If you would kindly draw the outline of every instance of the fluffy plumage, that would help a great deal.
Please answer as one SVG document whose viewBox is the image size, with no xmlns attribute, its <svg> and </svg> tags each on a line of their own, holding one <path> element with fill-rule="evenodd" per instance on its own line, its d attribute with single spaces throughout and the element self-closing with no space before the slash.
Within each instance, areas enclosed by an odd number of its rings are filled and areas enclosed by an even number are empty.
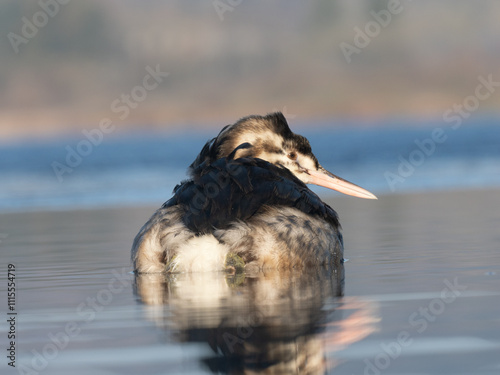
<svg viewBox="0 0 500 375">
<path fill-rule="evenodd" d="M 336 212 L 307 187 L 299 177 L 307 179 L 307 170 L 297 162 L 298 158 L 309 168 L 321 168 L 306 138 L 292 132 L 281 113 L 264 116 L 250 116 L 224 128 L 217 137 L 208 142 L 188 169 L 191 178 L 176 186 L 173 197 L 165 203 L 149 220 L 135 238 L 132 250 L 132 259 L 137 272 L 171 272 L 217 270 L 232 267 L 231 259 L 241 261 L 246 270 L 267 268 L 300 268 L 339 264 L 342 260 L 343 247 L 339 223 Z"/>
</svg>

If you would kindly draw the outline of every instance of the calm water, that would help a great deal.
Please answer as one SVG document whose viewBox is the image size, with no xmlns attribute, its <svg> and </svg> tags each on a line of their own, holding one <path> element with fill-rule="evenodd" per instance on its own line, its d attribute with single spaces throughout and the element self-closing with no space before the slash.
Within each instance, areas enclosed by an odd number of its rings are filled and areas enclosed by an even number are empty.
<svg viewBox="0 0 500 375">
<path fill-rule="evenodd" d="M 74 149 L 83 138 L 0 146 L 0 251 L 1 255 L 0 288 L 2 322 L 7 321 L 7 266 L 14 263 L 16 279 L 16 369 L 7 366 L 7 323 L 0 326 L 2 357 L 0 369 L 1 374 L 208 374 L 212 373 L 321 374 L 500 374 L 500 129 L 493 121 L 485 120 L 465 125 L 457 131 L 447 130 L 448 138 L 392 192 L 383 173 L 389 171 L 397 173 L 401 157 L 406 158 L 416 149 L 415 140 L 424 141 L 438 124 L 399 130 L 393 125 L 379 129 L 341 127 L 326 132 L 302 127 L 321 163 L 330 170 L 379 194 L 379 201 L 370 201 L 330 194 L 323 189 L 316 190 L 338 211 L 344 230 L 346 263 L 344 267 L 312 274 L 268 273 L 251 277 L 218 273 L 166 276 L 133 276 L 129 260 L 130 245 L 137 231 L 157 207 L 170 197 L 170 192 L 210 134 L 137 136 L 121 135 L 105 140 L 59 181 L 50 165 L 55 161 L 64 163 L 69 147 Z"/>
<path fill-rule="evenodd" d="M 39 374 L 206 374 L 210 373 L 409 374 L 498 374 L 500 370 L 500 231 L 499 190 L 479 191 L 397 195 L 384 197 L 376 202 L 350 198 L 337 198 L 329 201 L 339 212 L 344 229 L 347 261 L 344 268 L 312 274 L 264 274 L 252 278 L 214 273 L 188 275 L 135 277 L 130 273 L 129 252 L 132 238 L 155 207 L 91 210 L 0 214 L 2 229 L 2 305 L 6 305 L 6 263 L 15 263 L 17 282 L 17 370 L 33 369 Z M 6 366 L 6 357 L 2 361 L 2 374 L 17 373 Z M 6 332 L 2 324 L 1 342 L 5 344 Z"/>
<path fill-rule="evenodd" d="M 157 205 L 168 199 L 174 186 L 185 177 L 185 170 L 199 152 L 206 141 L 216 135 L 218 130 L 204 132 L 171 134 L 112 134 L 104 137 L 101 143 L 88 149 L 81 142 L 88 142 L 84 136 L 45 142 L 27 142 L 11 145 L 0 145 L 0 212 L 8 212 L 47 209 L 68 209 L 152 204 Z M 325 168 L 378 194 L 469 188 L 500 187 L 500 129 L 497 119 L 484 118 L 465 122 L 458 130 L 444 127 L 442 123 L 410 124 L 406 120 L 404 128 L 398 121 L 364 127 L 340 122 L 334 129 L 326 124 L 298 124 L 292 128 L 310 140 L 314 153 Z M 429 145 L 424 155 L 415 142 L 426 143 L 435 129 L 442 127 L 446 141 Z M 403 167 L 403 180 L 395 182 L 392 190 L 385 173 L 399 174 L 401 159 L 415 163 L 414 170 Z M 333 196 L 324 188 L 312 188 L 319 193 Z M 57 175 L 54 171 L 54 163 L 65 168 Z"/>
</svg>

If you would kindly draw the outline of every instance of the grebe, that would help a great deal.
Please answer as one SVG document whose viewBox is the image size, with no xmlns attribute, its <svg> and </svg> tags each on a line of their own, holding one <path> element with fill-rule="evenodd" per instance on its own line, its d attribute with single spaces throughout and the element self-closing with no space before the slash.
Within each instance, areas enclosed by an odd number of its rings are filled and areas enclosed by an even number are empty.
<svg viewBox="0 0 500 375">
<path fill-rule="evenodd" d="M 313 154 L 308 139 L 291 131 L 284 116 L 280 112 L 262 116 L 249 116 L 223 128 L 218 136 L 207 142 L 188 170 L 190 178 L 175 187 L 173 197 L 162 205 L 142 228 L 135 238 L 131 254 L 134 270 L 139 273 L 178 272 L 190 272 L 229 269 L 233 270 L 294 269 L 339 265 L 343 260 L 343 241 L 336 212 L 305 185 L 315 184 L 353 196 L 369 199 L 377 199 L 373 194 L 362 188 L 336 176 L 324 169 Z"/>
</svg>

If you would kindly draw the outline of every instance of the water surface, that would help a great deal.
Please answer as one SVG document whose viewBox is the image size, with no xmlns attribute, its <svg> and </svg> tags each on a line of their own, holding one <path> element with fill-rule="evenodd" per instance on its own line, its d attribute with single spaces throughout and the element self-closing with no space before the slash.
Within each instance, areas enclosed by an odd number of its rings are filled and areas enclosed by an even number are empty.
<svg viewBox="0 0 500 375">
<path fill-rule="evenodd" d="M 17 368 L 11 370 L 2 359 L 2 374 L 16 373 L 20 370 L 43 374 L 208 374 L 212 373 L 407 374 L 498 374 L 500 370 L 500 231 L 499 190 L 491 189 L 384 196 L 376 202 L 342 196 L 328 201 L 338 211 L 344 229 L 346 262 L 343 269 L 325 270 L 304 274 L 270 272 L 251 276 L 216 273 L 167 276 L 163 275 L 135 277 L 130 271 L 129 253 L 133 236 L 157 207 L 151 206 L 120 208 L 4 213 L 0 215 L 2 266 L 0 287 L 2 304 L 6 303 L 6 268 L 8 263 L 16 264 Z M 6 331 L 2 324 L 1 341 L 5 347 Z"/>
<path fill-rule="evenodd" d="M 118 133 L 104 137 L 103 141 L 89 150 L 78 146 L 83 142 L 88 142 L 84 136 L 35 142 L 23 142 L 9 145 L 0 143 L 0 174 L 2 178 L 0 186 L 0 212 L 147 205 L 159 205 L 168 199 L 174 186 L 185 177 L 186 169 L 200 151 L 207 140 L 217 135 L 219 128 L 211 131 L 173 133 Z M 395 121 L 365 127 L 358 123 L 340 122 L 291 124 L 293 130 L 309 139 L 315 154 L 323 166 L 332 172 L 370 190 L 378 195 L 424 191 L 488 188 L 500 188 L 500 128 L 496 118 L 471 118 L 457 131 L 438 122 L 423 123 L 407 120 Z M 446 142 L 428 145 L 425 155 L 415 143 L 429 142 L 432 132 L 442 127 Z M 391 185 L 385 173 L 400 174 L 401 160 L 412 161 L 416 166 L 403 169 L 402 179 Z M 324 196 L 333 195 L 329 190 L 310 187 Z M 64 166 L 63 172 L 57 173 L 54 165 Z M 77 155 L 77 150 L 85 151 L 85 155 Z"/>
</svg>

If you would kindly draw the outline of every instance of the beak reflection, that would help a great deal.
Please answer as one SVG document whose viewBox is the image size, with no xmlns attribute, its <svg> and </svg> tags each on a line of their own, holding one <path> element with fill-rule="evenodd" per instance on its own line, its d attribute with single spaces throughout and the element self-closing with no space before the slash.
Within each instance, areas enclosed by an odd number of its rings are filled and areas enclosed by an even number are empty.
<svg viewBox="0 0 500 375">
<path fill-rule="evenodd" d="M 144 306 L 143 310 L 148 320 L 152 321 L 158 329 L 165 331 L 172 341 L 171 345 L 177 347 L 183 343 L 205 342 L 214 354 L 207 356 L 205 352 L 197 359 L 214 373 L 237 373 L 270 374 L 298 373 L 319 374 L 327 373 L 341 362 L 337 358 L 338 352 L 376 331 L 379 319 L 374 302 L 361 300 L 357 297 L 343 298 L 344 271 L 342 266 L 334 270 L 321 269 L 310 273 L 287 271 L 261 272 L 255 275 L 216 273 L 152 274 L 136 274 L 135 291 Z"/>
</svg>

